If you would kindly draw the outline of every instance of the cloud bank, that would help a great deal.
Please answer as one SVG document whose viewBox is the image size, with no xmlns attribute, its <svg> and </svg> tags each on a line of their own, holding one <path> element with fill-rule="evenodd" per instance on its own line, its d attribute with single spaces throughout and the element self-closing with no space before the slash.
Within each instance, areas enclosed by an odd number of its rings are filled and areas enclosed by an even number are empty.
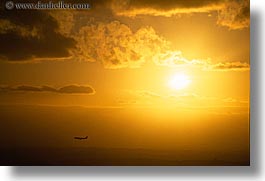
<svg viewBox="0 0 265 181">
<path fill-rule="evenodd" d="M 49 86 L 43 86 L 41 87 L 24 85 L 20 85 L 20 86 L 13 87 L 9 86 L 1 86 L 0 88 L 0 92 L 50 92 L 54 93 L 73 94 L 86 94 L 90 95 L 95 94 L 95 90 L 90 86 L 74 85 L 68 85 L 57 89 Z"/>
<path fill-rule="evenodd" d="M 43 59 L 47 58 L 51 59 L 64 58 L 72 56 L 69 51 L 75 47 L 75 43 L 74 39 L 65 36 L 58 32 L 58 22 L 46 11 L 29 10 L 25 11 L 7 11 L 0 8 L 0 58 L 5 60 L 12 61 L 21 61 L 37 59 Z"/>
<path fill-rule="evenodd" d="M 248 71 L 250 69 L 250 65 L 248 63 L 244 62 L 219 62 L 221 63 L 211 64 L 210 64 L 206 66 L 203 68 L 204 70 L 221 71 Z"/>
</svg>

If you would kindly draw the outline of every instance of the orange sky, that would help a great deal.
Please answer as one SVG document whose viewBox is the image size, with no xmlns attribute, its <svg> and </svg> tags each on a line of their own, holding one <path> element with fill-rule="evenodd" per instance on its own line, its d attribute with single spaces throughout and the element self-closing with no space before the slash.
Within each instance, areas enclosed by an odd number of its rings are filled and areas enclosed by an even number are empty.
<svg viewBox="0 0 265 181">
<path fill-rule="evenodd" d="M 61 148 L 67 152 L 52 157 L 42 158 L 54 164 L 61 164 L 56 159 L 71 160 L 69 164 L 78 157 L 82 164 L 93 164 L 94 158 L 99 165 L 106 158 L 126 160 L 125 156 L 140 156 L 147 148 L 147 161 L 161 160 L 161 150 L 171 150 L 171 152 L 165 152 L 164 159 L 176 165 L 187 162 L 188 165 L 207 164 L 205 160 L 217 165 L 249 165 L 250 53 L 249 0 L 127 0 L 65 0 L 65 2 L 91 2 L 91 10 L 25 10 L 21 11 L 0 9 L 0 122 L 0 148 L 9 149 L 15 154 L 22 148 L 32 148 L 34 154 L 40 149 L 47 154 L 53 154 L 50 148 Z M 113 154 L 116 148 L 126 150 L 121 154 Z M 88 137 L 83 141 L 73 139 L 75 136 Z M 107 149 L 105 157 L 100 155 L 100 149 Z M 81 148 L 86 148 L 82 159 L 79 155 Z M 32 156 L 27 150 L 25 158 L 21 153 L 22 160 Z M 4 160 L 9 160 L 10 155 L 8 150 L 7 156 Z M 72 154 L 76 147 L 79 154 Z M 153 155 L 154 151 L 160 150 L 158 155 Z M 89 150 L 96 154 L 90 154 Z"/>
<path fill-rule="evenodd" d="M 2 104 L 34 104 L 57 105 L 80 105 L 84 106 L 143 107 L 155 106 L 162 107 L 174 106 L 181 107 L 235 107 L 249 107 L 249 1 L 224 1 L 220 0 L 206 1 L 162 1 L 147 1 L 126 1 L 122 4 L 117 1 L 92 1 L 92 9 L 88 11 L 32 11 L 36 16 L 28 19 L 31 14 L 27 12 L 0 12 L 5 14 L 0 20 L 0 36 L 2 49 L 0 53 L 0 80 L 1 90 L 0 95 Z M 180 74 L 189 79 L 189 84 L 177 89 L 181 82 L 176 82 L 174 86 L 169 86 L 169 82 Z"/>
</svg>

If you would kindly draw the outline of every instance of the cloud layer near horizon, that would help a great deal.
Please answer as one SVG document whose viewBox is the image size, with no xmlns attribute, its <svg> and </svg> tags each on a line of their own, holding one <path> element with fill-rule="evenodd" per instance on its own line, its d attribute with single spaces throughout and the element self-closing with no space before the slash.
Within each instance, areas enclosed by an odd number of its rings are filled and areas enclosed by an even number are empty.
<svg viewBox="0 0 265 181">
<path fill-rule="evenodd" d="M 55 93 L 74 94 L 88 94 L 90 95 L 95 94 L 95 90 L 90 86 L 74 85 L 69 85 L 61 87 L 57 89 L 53 87 L 47 86 L 40 86 L 42 87 L 34 86 L 25 85 L 22 85 L 14 87 L 8 86 L 1 86 L 0 88 L 0 92 L 50 92 Z"/>
<path fill-rule="evenodd" d="M 237 98 L 229 97 L 225 97 L 207 96 L 201 95 L 194 93 L 187 93 L 163 94 L 159 93 L 148 90 L 125 90 L 121 93 L 120 97 L 116 100 L 118 104 L 130 106 L 137 105 L 152 105 L 150 106 L 159 105 L 163 105 L 165 104 L 170 105 L 170 104 L 190 106 L 190 105 L 197 104 L 201 106 L 203 105 L 207 106 L 212 105 L 237 105 L 244 106 L 248 105 L 249 100 L 242 100 Z"/>
</svg>

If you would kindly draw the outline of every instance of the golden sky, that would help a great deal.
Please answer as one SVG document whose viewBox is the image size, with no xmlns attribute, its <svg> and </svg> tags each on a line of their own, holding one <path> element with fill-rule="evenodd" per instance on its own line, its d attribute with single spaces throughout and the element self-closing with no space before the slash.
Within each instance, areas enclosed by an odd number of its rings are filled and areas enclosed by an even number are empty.
<svg viewBox="0 0 265 181">
<path fill-rule="evenodd" d="M 0 23 L 0 90 L 1 104 L 74 105 L 93 107 L 155 107 L 164 108 L 179 107 L 183 108 L 206 107 L 216 107 L 220 108 L 235 107 L 249 108 L 249 56 L 250 52 L 249 5 L 249 0 L 206 0 L 174 1 L 128 0 L 86 1 L 79 2 L 91 2 L 91 9 L 79 11 L 75 10 L 55 11 L 32 10 L 24 11 L 9 11 L 1 10 Z"/>
<path fill-rule="evenodd" d="M 188 164 L 201 163 L 205 164 L 203 160 L 209 160 L 216 165 L 226 165 L 226 161 L 232 165 L 249 165 L 249 116 L 250 74 L 250 17 L 249 0 L 65 0 L 65 2 L 87 2 L 91 4 L 91 10 L 8 10 L 0 9 L 0 132 L 0 148 L 16 148 L 32 148 L 42 148 L 52 148 L 64 147 L 68 150 L 77 147 L 115 148 L 138 149 L 175 150 L 169 160 L 174 162 L 188 160 Z M 88 140 L 72 140 L 76 136 L 88 136 Z M 106 158 L 97 154 L 93 158 Z M 59 154 L 65 159 L 70 155 Z M 84 152 L 86 160 L 90 152 Z M 37 2 L 33 0 L 25 0 L 25 2 Z M 153 157 L 160 160 L 160 155 Z M 111 157 L 109 150 L 107 157 Z"/>
</svg>

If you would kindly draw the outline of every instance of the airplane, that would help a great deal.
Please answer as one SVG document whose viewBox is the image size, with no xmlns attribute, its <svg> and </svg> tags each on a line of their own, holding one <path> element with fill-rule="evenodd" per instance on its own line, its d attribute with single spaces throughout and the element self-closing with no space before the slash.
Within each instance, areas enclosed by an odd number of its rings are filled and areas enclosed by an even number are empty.
<svg viewBox="0 0 265 181">
<path fill-rule="evenodd" d="M 75 136 L 74 139 L 83 140 L 88 139 L 88 136 L 84 137 L 81 137 Z"/>
</svg>

